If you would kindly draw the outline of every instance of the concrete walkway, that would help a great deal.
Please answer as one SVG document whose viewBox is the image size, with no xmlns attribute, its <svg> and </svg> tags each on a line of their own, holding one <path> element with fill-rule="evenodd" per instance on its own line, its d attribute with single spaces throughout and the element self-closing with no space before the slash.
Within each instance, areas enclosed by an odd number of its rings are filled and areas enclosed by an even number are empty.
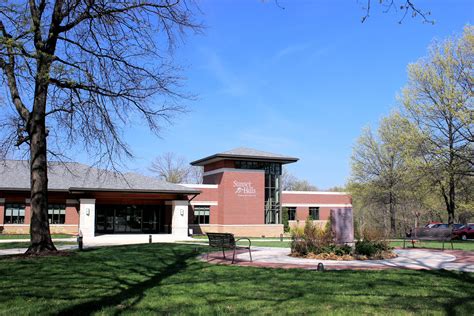
<svg viewBox="0 0 474 316">
<path fill-rule="evenodd" d="M 90 238 L 83 238 L 83 248 L 89 248 L 107 246 L 141 244 L 145 244 L 149 243 L 149 235 L 147 234 L 127 235 L 115 234 L 113 235 L 103 235 Z M 173 243 L 186 242 L 193 241 L 191 237 L 185 238 L 178 238 L 170 234 L 152 234 L 152 243 Z M 13 248 L 9 249 L 0 249 L 0 256 L 22 254 L 26 252 L 27 248 Z M 55 246 L 59 250 L 78 249 L 77 243 L 73 245 L 61 245 Z M 25 242 L 29 242 L 29 239 L 6 239 L 0 241 L 2 243 Z M 63 239 L 53 239 L 54 242 L 77 242 L 77 238 L 65 238 Z"/>
<path fill-rule="evenodd" d="M 358 260 L 348 261 L 324 260 L 299 258 L 289 256 L 290 252 L 290 248 L 262 247 L 253 247 L 252 255 L 253 263 L 249 262 L 249 253 L 241 250 L 236 256 L 236 265 L 263 267 L 317 269 L 318 263 L 323 263 L 325 269 L 330 270 L 340 270 L 344 269 L 363 270 L 378 270 L 394 268 L 413 269 L 417 270 L 426 269 L 434 270 L 439 269 L 454 270 L 468 272 L 474 272 L 474 253 L 462 251 L 444 251 L 421 249 L 398 249 L 394 250 L 398 257 L 393 259 L 383 260 L 368 260 L 362 261 Z M 226 252 L 227 260 L 222 258 L 222 252 L 217 252 L 209 254 L 209 263 L 231 264 L 232 252 Z M 206 261 L 206 255 L 202 255 L 201 259 Z"/>
<path fill-rule="evenodd" d="M 13 255 L 23 254 L 26 252 L 27 248 L 13 248 L 11 249 L 0 249 L 0 256 Z M 55 247 L 59 250 L 65 250 L 76 249 L 79 247 L 76 245 L 60 245 Z"/>
<path fill-rule="evenodd" d="M 5 243 L 22 242 L 28 242 L 31 240 L 28 238 L 24 239 L 0 239 L 0 243 Z M 78 238 L 74 237 L 72 238 L 52 238 L 53 242 L 76 242 Z"/>
</svg>

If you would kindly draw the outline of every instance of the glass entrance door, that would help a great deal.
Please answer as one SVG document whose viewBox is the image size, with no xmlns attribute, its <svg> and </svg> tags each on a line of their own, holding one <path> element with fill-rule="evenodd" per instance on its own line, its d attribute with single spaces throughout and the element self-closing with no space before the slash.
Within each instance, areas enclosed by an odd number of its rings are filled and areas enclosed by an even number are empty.
<svg viewBox="0 0 474 316">
<path fill-rule="evenodd" d="M 118 233 L 165 233 L 164 216 L 164 206 L 160 205 L 96 205 L 96 232 L 109 234 Z"/>
</svg>

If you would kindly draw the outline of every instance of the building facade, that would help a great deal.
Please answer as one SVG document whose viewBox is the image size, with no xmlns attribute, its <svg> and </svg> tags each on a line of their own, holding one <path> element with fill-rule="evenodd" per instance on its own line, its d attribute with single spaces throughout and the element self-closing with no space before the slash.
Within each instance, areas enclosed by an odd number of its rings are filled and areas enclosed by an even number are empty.
<svg viewBox="0 0 474 316">
<path fill-rule="evenodd" d="M 189 226 L 194 233 L 217 232 L 229 232 L 242 236 L 259 236 L 276 237 L 284 232 L 284 218 L 289 219 L 289 226 L 302 225 L 308 217 L 321 224 L 325 223 L 329 218 L 330 210 L 336 208 L 352 208 L 351 196 L 343 192 L 282 191 L 281 178 L 283 165 L 296 162 L 297 158 L 259 151 L 246 148 L 238 148 L 233 150 L 217 154 L 194 161 L 191 165 L 204 167 L 203 184 L 197 185 L 184 185 L 202 192 L 190 201 Z"/>
<path fill-rule="evenodd" d="M 82 234 L 86 238 L 111 234 L 151 234 L 170 235 L 177 239 L 184 238 L 191 234 L 202 234 L 206 232 L 229 232 L 239 236 L 259 236 L 276 237 L 283 233 L 286 218 L 290 226 L 302 224 L 308 217 L 322 224 L 328 220 L 331 208 L 352 208 L 350 195 L 340 192 L 283 191 L 281 183 L 282 165 L 295 162 L 297 158 L 269 153 L 246 148 L 238 148 L 233 150 L 217 154 L 191 162 L 195 166 L 203 166 L 203 184 L 171 184 L 133 173 L 118 174 L 75 163 L 65 164 L 50 164 L 49 179 L 48 216 L 52 233 Z M 0 230 L 4 233 L 28 233 L 30 216 L 29 195 L 29 165 L 23 161 L 6 161 L 1 168 L 0 177 Z"/>
</svg>

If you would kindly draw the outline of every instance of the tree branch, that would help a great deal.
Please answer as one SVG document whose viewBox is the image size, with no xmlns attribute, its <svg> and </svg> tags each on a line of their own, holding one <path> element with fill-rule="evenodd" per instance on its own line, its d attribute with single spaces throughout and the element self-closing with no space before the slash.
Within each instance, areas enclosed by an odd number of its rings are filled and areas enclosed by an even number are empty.
<svg viewBox="0 0 474 316">
<path fill-rule="evenodd" d="M 15 73 L 15 58 L 13 49 L 12 44 L 8 41 L 12 41 L 12 37 L 7 32 L 2 21 L 0 19 L 0 32 L 4 40 L 8 56 L 8 63 L 4 60 L 0 58 L 0 67 L 3 71 L 6 77 L 11 97 L 16 109 L 20 115 L 24 122 L 28 122 L 30 117 L 30 113 L 22 101 L 20 95 L 17 84 L 17 81 Z"/>
</svg>

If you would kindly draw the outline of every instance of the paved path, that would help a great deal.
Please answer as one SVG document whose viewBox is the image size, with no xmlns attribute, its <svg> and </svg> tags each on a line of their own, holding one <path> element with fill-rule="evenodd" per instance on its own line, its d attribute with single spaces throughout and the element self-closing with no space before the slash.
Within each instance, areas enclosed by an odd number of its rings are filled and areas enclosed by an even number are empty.
<svg viewBox="0 0 474 316">
<path fill-rule="evenodd" d="M 26 239 L 0 239 L 0 243 L 4 243 L 21 242 L 28 242 L 31 240 L 28 238 L 24 238 Z M 75 238 L 52 238 L 53 242 L 76 242 L 77 240 L 77 238 L 73 237 Z"/>
<path fill-rule="evenodd" d="M 352 269 L 355 270 L 378 270 L 394 268 L 414 269 L 418 270 L 425 269 L 438 269 L 455 270 L 469 272 L 474 272 L 474 253 L 463 251 L 445 251 L 421 249 L 396 249 L 397 258 L 386 260 L 368 260 L 362 261 L 358 260 L 348 261 L 324 260 L 289 257 L 290 249 L 288 248 L 254 247 L 252 252 L 253 262 L 249 262 L 249 253 L 241 250 L 236 256 L 237 260 L 236 265 L 248 266 L 286 268 L 317 269 L 318 263 L 323 263 L 325 269 L 332 270 Z M 209 254 L 209 263 L 231 264 L 232 253 L 227 252 L 227 256 L 228 260 L 224 260 L 221 252 L 217 252 Z M 206 261 L 206 255 L 202 255 L 201 259 Z"/>
<path fill-rule="evenodd" d="M 27 248 L 14 248 L 10 249 L 0 249 L 0 256 L 22 254 L 26 252 Z M 59 250 L 63 250 L 76 249 L 79 247 L 76 245 L 60 245 L 58 246 L 55 247 Z"/>
</svg>

